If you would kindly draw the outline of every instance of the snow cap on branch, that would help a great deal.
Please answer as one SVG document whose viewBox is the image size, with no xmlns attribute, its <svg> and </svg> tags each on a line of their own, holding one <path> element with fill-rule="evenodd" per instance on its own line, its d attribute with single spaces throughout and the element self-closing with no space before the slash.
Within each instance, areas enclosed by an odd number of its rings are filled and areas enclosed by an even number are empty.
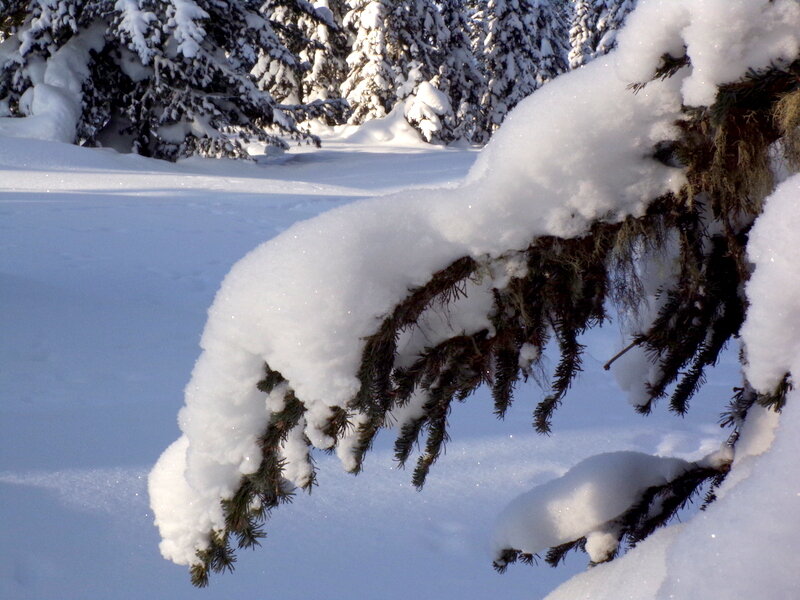
<svg viewBox="0 0 800 600">
<path fill-rule="evenodd" d="M 277 507 L 291 479 L 306 479 L 299 442 L 325 449 L 353 443 L 346 433 L 357 423 L 360 450 L 366 451 L 393 398 L 370 389 L 406 378 L 419 355 L 436 362 L 435 348 L 422 347 L 418 339 L 453 340 L 449 349 L 467 364 L 480 343 L 495 340 L 503 323 L 492 315 L 498 274 L 492 269 L 531 249 L 532 240 L 550 239 L 553 252 L 573 241 L 577 247 L 590 229 L 622 224 L 628 217 L 644 217 L 654 200 L 677 197 L 686 183 L 686 172 L 657 152 L 679 139 L 686 104 L 714 102 L 716 85 L 744 78 L 749 70 L 787 59 L 800 38 L 800 11 L 795 0 L 720 3 L 715 0 L 643 0 L 619 38 L 618 50 L 548 84 L 518 105 L 480 157 L 469 177 L 458 189 L 419 190 L 345 206 L 295 226 L 249 253 L 229 272 L 213 304 L 201 343 L 203 352 L 194 369 L 180 416 L 185 451 L 178 461 L 173 450 L 156 466 L 157 480 L 150 489 L 157 521 L 174 561 L 198 566 L 200 550 L 208 566 L 213 555 L 227 557 L 223 532 L 252 533 L 249 520 L 265 516 L 246 504 L 255 487 Z M 492 377 L 483 371 L 448 372 L 449 356 L 436 363 L 440 378 L 427 381 L 430 399 L 407 386 L 404 397 L 424 398 L 426 412 L 436 415 L 426 422 L 434 450 L 423 456 L 431 466 L 446 435 L 447 395 L 449 376 Z M 736 53 L 718 45 L 717 35 L 704 38 L 713 11 L 741 31 Z M 433 280 L 451 283 L 450 304 L 434 302 L 424 296 L 424 286 Z M 184 498 L 191 489 L 194 518 L 186 521 L 167 508 L 173 495 Z M 629 85 L 651 80 L 667 54 L 677 63 L 676 68 L 635 93 Z M 287 406 L 275 413 L 264 398 L 285 382 Z M 252 478 L 254 461 L 270 461 L 267 479 Z M 382 352 L 397 360 L 385 370 L 369 362 Z M 229 519 L 219 508 L 221 501 L 242 509 Z M 526 275 L 506 273 L 505 284 Z M 353 466 L 349 445 L 343 462 Z M 414 441 L 413 427 L 400 434 Z M 570 324 L 554 324 L 562 335 Z M 367 338 L 375 354 L 364 353 Z M 536 273 L 546 282 L 553 272 Z M 591 547 L 608 546 L 598 537 Z M 562 336 L 564 347 L 576 341 Z M 723 240 L 716 241 L 725 260 Z M 632 460 L 637 469 L 646 461 Z"/>
</svg>

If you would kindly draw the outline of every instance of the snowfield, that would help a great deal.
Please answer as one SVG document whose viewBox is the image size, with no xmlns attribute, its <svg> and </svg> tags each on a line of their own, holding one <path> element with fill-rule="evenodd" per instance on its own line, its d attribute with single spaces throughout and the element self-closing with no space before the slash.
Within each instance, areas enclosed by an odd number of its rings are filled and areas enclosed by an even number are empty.
<svg viewBox="0 0 800 600">
<path fill-rule="evenodd" d="M 318 151 L 299 149 L 270 164 L 253 165 L 197 160 L 173 165 L 129 155 L 30 140 L 0 138 L 0 458 L 0 597 L 21 599 L 227 598 L 237 594 L 332 600 L 418 597 L 538 599 L 586 565 L 586 558 L 575 556 L 559 569 L 518 567 L 501 576 L 491 568 L 490 530 L 500 509 L 517 494 L 562 474 L 586 457 L 602 452 L 630 450 L 696 459 L 717 447 L 723 434 L 714 423 L 728 393 L 727 384 L 709 384 L 685 421 L 667 414 L 663 407 L 648 419 L 636 415 L 600 365 L 617 351 L 621 339 L 615 327 L 593 333 L 586 374 L 556 417 L 552 437 L 536 436 L 530 425 L 530 413 L 541 392 L 534 386 L 524 389 L 505 422 L 495 421 L 488 393 L 470 399 L 453 414 L 453 440 L 422 494 L 410 486 L 410 474 L 393 468 L 389 438 L 368 458 L 366 471 L 357 478 L 344 473 L 335 458 L 318 455 L 320 489 L 275 512 L 263 549 L 241 553 L 235 575 L 215 577 L 208 591 L 192 589 L 185 569 L 162 559 L 146 493 L 146 473 L 178 431 L 175 419 L 194 360 L 207 309 L 226 271 L 247 251 L 299 220 L 354 200 L 424 185 L 449 186 L 463 177 L 477 156 L 473 150 L 445 150 L 423 145 L 331 142 Z M 735 356 L 718 368 L 735 380 Z"/>
</svg>

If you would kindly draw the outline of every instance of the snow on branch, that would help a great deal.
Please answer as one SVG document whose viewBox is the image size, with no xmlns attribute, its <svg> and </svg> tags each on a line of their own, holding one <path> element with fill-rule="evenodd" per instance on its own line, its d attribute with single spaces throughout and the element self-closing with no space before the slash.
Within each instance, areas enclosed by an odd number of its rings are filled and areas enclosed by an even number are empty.
<svg viewBox="0 0 800 600">
<path fill-rule="evenodd" d="M 495 568 L 503 572 L 509 563 L 519 560 L 530 561 L 541 552 L 549 548 L 545 560 L 555 567 L 567 551 L 577 547 L 585 550 L 594 564 L 609 560 L 617 554 L 621 541 L 626 538 L 632 544 L 641 541 L 657 527 L 662 525 L 690 500 L 708 480 L 718 483 L 730 467 L 732 453 L 728 447 L 695 464 L 676 458 L 655 456 L 631 451 L 605 453 L 593 456 L 576 465 L 561 477 L 536 487 L 513 500 L 502 512 L 495 526 L 492 542 Z"/>
<path fill-rule="evenodd" d="M 420 487 L 448 439 L 447 420 L 453 399 L 463 400 L 480 384 L 492 385 L 498 415 L 510 404 L 515 382 L 526 376 L 552 338 L 559 357 L 549 393 L 535 409 L 535 426 L 544 433 L 581 367 L 580 333 L 605 320 L 609 299 L 625 310 L 647 304 L 646 288 L 661 288 L 664 301 L 630 334 L 653 366 L 638 383 L 644 389 L 643 412 L 670 392 L 672 409 L 682 413 L 727 341 L 738 332 L 747 310 L 741 291 L 749 273 L 744 255 L 749 231 L 773 186 L 769 153 L 787 134 L 774 117 L 782 98 L 797 91 L 800 4 L 793 0 L 740 2 L 725 9 L 724 20 L 739 27 L 735 42 L 715 27 L 719 3 L 676 0 L 668 4 L 643 1 L 618 36 L 616 52 L 552 82 L 518 105 L 482 154 L 466 181 L 457 189 L 417 190 L 345 206 L 293 227 L 249 253 L 229 272 L 212 306 L 179 421 L 184 435 L 166 451 L 151 474 L 150 492 L 166 558 L 191 566 L 195 584 L 206 585 L 210 572 L 232 567 L 232 545 L 253 546 L 269 511 L 287 499 L 294 486 L 309 488 L 314 480 L 313 449 L 336 450 L 346 467 L 355 472 L 378 431 L 398 423 L 397 456 L 402 463 L 422 441 L 413 480 Z M 633 495 L 668 484 L 677 500 L 694 490 L 708 472 L 680 471 L 682 462 L 627 456 L 599 458 L 577 473 L 599 467 L 614 482 L 610 466 L 633 470 L 632 487 L 588 524 L 531 544 L 508 542 L 525 552 L 578 542 L 599 558 L 618 532 L 595 529 L 624 513 Z M 643 282 L 641 266 L 657 254 L 677 267 L 659 280 Z M 630 516 L 642 532 L 648 528 L 649 504 Z"/>
<path fill-rule="evenodd" d="M 118 29 L 120 33 L 127 41 L 130 48 L 138 54 L 143 65 L 148 65 L 152 59 L 153 53 L 152 44 L 148 42 L 151 24 L 158 19 L 157 14 L 142 9 L 140 0 L 117 0 L 114 7 L 119 22 Z"/>
</svg>

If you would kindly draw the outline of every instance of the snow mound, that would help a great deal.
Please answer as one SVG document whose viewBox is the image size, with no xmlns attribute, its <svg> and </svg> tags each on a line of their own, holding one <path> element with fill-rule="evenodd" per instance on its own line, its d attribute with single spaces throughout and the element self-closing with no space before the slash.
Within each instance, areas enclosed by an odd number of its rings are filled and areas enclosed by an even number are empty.
<svg viewBox="0 0 800 600">
<path fill-rule="evenodd" d="M 403 146 L 421 146 L 424 142 L 419 134 L 407 121 L 404 114 L 402 105 L 398 105 L 385 117 L 373 119 L 357 126 L 351 125 L 345 125 L 340 128 L 343 139 L 351 143 L 366 144 L 382 143 Z"/>
<path fill-rule="evenodd" d="M 800 373 L 800 300 L 800 263 L 797 259 L 797 235 L 800 228 L 800 176 L 794 176 L 780 185 L 767 201 L 765 212 L 751 231 L 748 246 L 748 256 L 757 266 L 747 286 L 747 294 L 752 303 L 741 332 L 746 343 L 748 363 L 746 369 L 747 378 L 760 392 L 771 392 L 787 372 Z"/>
<path fill-rule="evenodd" d="M 20 99 L 20 105 L 26 116 L 20 118 L 0 117 L 0 135 L 70 143 L 74 142 L 76 128 L 81 115 L 82 86 L 89 74 L 88 67 L 90 52 L 102 49 L 104 30 L 99 26 L 92 26 L 71 39 L 55 52 L 43 68 L 31 68 L 28 74 L 33 84 Z"/>
</svg>

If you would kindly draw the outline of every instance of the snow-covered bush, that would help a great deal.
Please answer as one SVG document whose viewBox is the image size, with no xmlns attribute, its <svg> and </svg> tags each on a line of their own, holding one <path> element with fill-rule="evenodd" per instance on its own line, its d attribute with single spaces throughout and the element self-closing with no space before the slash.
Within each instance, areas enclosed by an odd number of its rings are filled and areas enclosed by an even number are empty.
<svg viewBox="0 0 800 600">
<path fill-rule="evenodd" d="M 216 156 L 247 156 L 246 147 L 251 140 L 286 147 L 285 137 L 316 142 L 296 126 L 298 119 L 323 113 L 327 105 L 280 105 L 273 99 L 269 88 L 280 88 L 276 64 L 292 69 L 296 59 L 276 35 L 268 18 L 260 12 L 261 2 L 194 0 L 130 0 L 73 2 L 66 0 L 36 0 L 26 3 L 0 3 L 0 16 L 8 25 L 9 37 L 0 44 L 0 98 L 5 116 L 27 117 L 19 121 L 3 120 L 0 131 L 73 143 L 110 145 L 125 150 L 167 159 L 197 154 Z M 264 70 L 274 73 L 265 83 Z"/>
<path fill-rule="evenodd" d="M 421 82 L 417 87 L 415 92 L 405 101 L 404 112 L 405 116 L 409 123 L 418 129 L 422 134 L 425 140 L 430 142 L 434 139 L 439 139 L 444 128 L 443 118 L 452 114 L 452 109 L 448 98 L 429 82 Z"/>
<path fill-rule="evenodd" d="M 672 410 L 682 415 L 725 345 L 742 334 L 745 373 L 726 415 L 731 440 L 717 453 L 695 464 L 638 455 L 600 457 L 579 466 L 563 480 L 531 493 L 539 512 L 511 509 L 508 523 L 559 525 L 554 535 L 503 534 L 511 528 L 501 525 L 495 548 L 498 567 L 542 551 L 550 543 L 555 561 L 569 548 L 585 548 L 596 561 L 614 557 L 625 542 L 636 544 L 667 523 L 704 486 L 734 485 L 750 476 L 735 441 L 764 411 L 793 413 L 792 376 L 800 359 L 796 342 L 800 319 L 794 287 L 795 262 L 786 258 L 796 244 L 796 175 L 775 191 L 780 180 L 797 169 L 800 92 L 800 3 L 796 0 L 643 0 L 618 36 L 618 50 L 541 88 L 510 114 L 460 188 L 411 192 L 348 205 L 296 226 L 246 255 L 227 275 L 211 309 L 179 422 L 184 435 L 164 452 L 150 477 L 150 494 L 165 558 L 191 566 L 194 583 L 206 585 L 210 572 L 232 568 L 233 545 L 255 546 L 270 510 L 287 500 L 295 487 L 310 489 L 314 482 L 313 449 L 336 451 L 346 469 L 357 473 L 379 430 L 396 427 L 396 459 L 403 465 L 418 453 L 411 481 L 420 488 L 444 449 L 451 406 L 484 384 L 492 388 L 497 416 L 506 414 L 516 382 L 544 369 L 547 351 L 557 359 L 549 388 L 534 410 L 534 428 L 545 433 L 581 367 L 581 333 L 621 313 L 630 345 L 606 366 L 622 372 L 636 409 L 645 414 L 667 397 Z M 598 492 L 562 500 L 597 511 L 581 524 L 542 504 L 575 482 L 591 482 Z M 797 418 L 788 419 L 781 437 L 797 437 Z M 780 472 L 762 474 L 773 488 L 780 486 Z M 796 506 L 790 523 L 797 535 L 800 524 Z M 640 359 L 646 368 L 630 369 Z"/>
</svg>

